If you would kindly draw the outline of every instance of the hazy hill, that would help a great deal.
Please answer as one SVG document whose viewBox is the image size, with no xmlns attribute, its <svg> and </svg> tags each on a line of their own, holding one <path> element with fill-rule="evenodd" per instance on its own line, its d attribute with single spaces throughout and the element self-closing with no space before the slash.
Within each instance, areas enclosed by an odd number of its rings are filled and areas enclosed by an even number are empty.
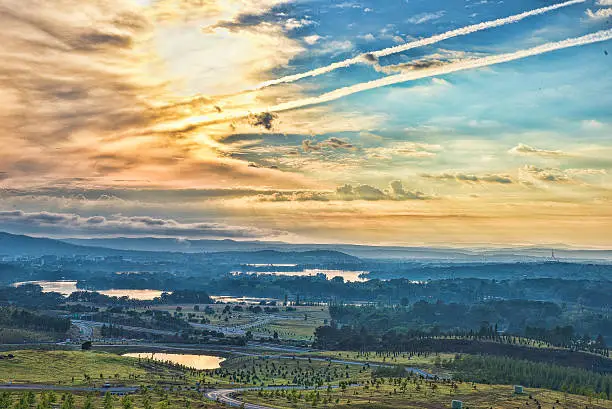
<svg viewBox="0 0 612 409">
<path fill-rule="evenodd" d="M 30 256 L 53 255 L 58 255 L 63 256 L 77 254 L 91 254 L 97 252 L 97 249 L 89 247 L 79 246 L 61 241 L 47 238 L 39 238 L 22 235 L 16 235 L 8 233 L 0 232 L 0 255 L 9 256 Z M 109 249 L 100 249 L 108 253 Z"/>
<path fill-rule="evenodd" d="M 271 250 L 286 252 L 291 251 L 314 251 L 321 250 L 342 252 L 359 258 L 376 259 L 403 259 L 417 261 L 474 262 L 478 263 L 487 262 L 524 262 L 552 260 L 552 248 L 529 247 L 500 249 L 475 249 L 416 247 L 333 244 L 292 244 L 275 241 L 197 240 L 182 240 L 167 238 L 101 238 L 99 239 L 62 239 L 68 243 L 85 246 L 91 246 L 116 249 L 143 251 L 165 251 L 189 253 L 209 252 L 237 252 Z M 559 249 L 555 251 L 555 258 L 582 261 L 612 261 L 612 251 L 606 250 L 585 250 Z"/>
<path fill-rule="evenodd" d="M 273 263 L 277 264 L 282 263 L 309 264 L 336 263 L 359 263 L 361 259 L 338 251 L 322 250 L 317 250 L 300 252 L 294 251 L 287 251 L 283 252 L 274 250 L 262 250 L 253 252 L 221 252 L 209 254 L 210 257 L 219 260 L 230 260 L 234 262 L 245 264 L 268 264 Z"/>
<path fill-rule="evenodd" d="M 39 238 L 0 232 L 0 256 L 35 256 L 52 255 L 61 256 L 84 255 L 95 255 L 106 256 L 113 255 L 134 256 L 138 259 L 149 258 L 161 259 L 176 258 L 181 251 L 180 247 L 167 246 L 168 248 L 159 245 L 163 239 L 143 239 L 143 243 L 158 243 L 157 245 L 151 246 L 141 244 L 134 246 L 122 246 L 122 243 L 141 243 L 136 239 L 117 239 L 78 240 L 73 243 L 47 238 Z M 330 250 L 293 251 L 286 245 L 278 250 L 261 250 L 247 246 L 238 246 L 240 249 L 235 251 L 216 251 L 224 246 L 209 246 L 206 253 L 201 249 L 190 253 L 202 253 L 201 258 L 210 260 L 217 263 L 256 264 L 275 264 L 284 263 L 307 264 L 334 263 L 356 263 L 360 262 L 359 258 L 338 251 Z M 221 243 L 227 245 L 230 241 L 206 241 L 202 242 Z M 105 247 L 93 246 L 93 244 L 100 244 L 105 243 L 114 245 Z M 74 243 L 85 243 L 90 245 L 79 245 Z M 172 243 L 172 240 L 167 239 L 166 243 Z M 228 246 L 230 248 L 236 248 L 237 246 Z"/>
</svg>

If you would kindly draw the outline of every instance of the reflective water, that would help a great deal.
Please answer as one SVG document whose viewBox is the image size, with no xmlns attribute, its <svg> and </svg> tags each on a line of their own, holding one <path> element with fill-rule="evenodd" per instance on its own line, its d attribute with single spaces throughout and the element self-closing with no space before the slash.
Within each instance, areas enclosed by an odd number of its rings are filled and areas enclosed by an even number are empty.
<svg viewBox="0 0 612 409">
<path fill-rule="evenodd" d="M 244 302 L 246 304 L 258 304 L 262 301 L 268 302 L 271 301 L 275 301 L 275 299 L 271 298 L 250 297 L 222 296 L 216 296 L 212 295 L 211 298 L 216 301 L 226 303 L 240 303 Z"/>
<path fill-rule="evenodd" d="M 85 291 L 77 288 L 77 281 L 69 280 L 63 281 L 31 281 L 15 283 L 13 284 L 15 287 L 26 284 L 35 284 L 39 285 L 43 288 L 43 292 L 57 292 L 65 296 L 67 296 L 77 291 Z M 122 297 L 126 296 L 133 299 L 144 300 L 151 300 L 162 295 L 162 291 L 158 290 L 144 290 L 122 289 L 112 289 L 108 290 L 99 290 L 96 292 L 109 296 Z"/>
<path fill-rule="evenodd" d="M 233 272 L 234 275 L 246 274 L 267 275 L 292 276 L 305 277 L 321 274 L 325 275 L 328 280 L 337 277 L 341 277 L 348 282 L 363 282 L 368 281 L 368 278 L 360 277 L 361 274 L 366 275 L 370 272 L 364 271 L 331 270 L 323 269 L 306 269 L 301 271 L 286 271 L 262 272 L 258 271 L 246 272 Z"/>
<path fill-rule="evenodd" d="M 170 362 L 182 365 L 199 370 L 214 369 L 219 368 L 221 363 L 225 360 L 225 358 L 214 356 L 205 355 L 187 354 L 152 353 L 127 353 L 121 356 L 136 358 L 147 359 L 151 359 L 162 362 Z"/>
</svg>

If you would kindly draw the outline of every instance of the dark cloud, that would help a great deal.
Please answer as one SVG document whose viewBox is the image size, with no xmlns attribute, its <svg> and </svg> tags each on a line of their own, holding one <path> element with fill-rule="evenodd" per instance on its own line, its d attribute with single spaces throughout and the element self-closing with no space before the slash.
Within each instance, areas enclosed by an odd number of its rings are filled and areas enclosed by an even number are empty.
<svg viewBox="0 0 612 409">
<path fill-rule="evenodd" d="M 249 117 L 249 123 L 254 127 L 262 127 L 269 131 L 273 129 L 274 121 L 279 117 L 276 114 L 268 112 L 265 112 L 257 114 L 251 114 Z"/>
<path fill-rule="evenodd" d="M 373 54 L 369 53 L 367 53 L 363 55 L 363 59 L 367 62 L 371 63 L 378 62 L 378 58 Z"/>
<path fill-rule="evenodd" d="M 281 232 L 251 227 L 233 226 L 217 223 L 198 222 L 194 223 L 185 223 L 171 219 L 163 219 L 144 216 L 124 216 L 120 215 L 84 217 L 76 214 L 41 212 L 34 212 L 30 213 L 19 210 L 13 211 L 0 211 L 0 223 L 11 228 L 30 233 L 47 232 L 62 235 L 77 235 L 100 236 L 115 235 L 138 236 L 193 237 L 253 238 L 271 236 L 279 236 Z"/>
</svg>

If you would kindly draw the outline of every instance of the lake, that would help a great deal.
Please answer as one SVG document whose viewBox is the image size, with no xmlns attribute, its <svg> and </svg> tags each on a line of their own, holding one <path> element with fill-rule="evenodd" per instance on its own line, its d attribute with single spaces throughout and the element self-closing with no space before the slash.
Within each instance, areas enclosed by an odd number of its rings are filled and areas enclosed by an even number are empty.
<svg viewBox="0 0 612 409">
<path fill-rule="evenodd" d="M 79 291 L 88 291 L 77 288 L 77 281 L 71 280 L 66 280 L 64 281 L 31 281 L 15 283 L 12 285 L 16 287 L 25 284 L 34 284 L 39 285 L 43 288 L 43 292 L 56 292 L 66 296 L 68 296 L 74 292 Z M 144 290 L 122 289 L 111 289 L 109 290 L 96 290 L 98 293 L 109 296 L 122 297 L 126 296 L 138 300 L 151 300 L 162 295 L 162 291 L 158 290 Z"/>
<path fill-rule="evenodd" d="M 247 297 L 245 296 L 241 297 L 222 295 L 212 295 L 210 296 L 215 302 L 232 303 L 239 303 L 252 304 L 256 305 L 263 301 L 266 302 L 275 301 L 279 301 L 273 298 L 251 297 Z"/>
<path fill-rule="evenodd" d="M 284 271 L 264 272 L 260 271 L 242 272 L 234 272 L 231 274 L 237 275 L 244 274 L 267 275 L 292 276 L 301 277 L 306 277 L 315 276 L 322 273 L 328 280 L 337 277 L 341 277 L 348 282 L 363 282 L 368 281 L 368 278 L 360 277 L 361 274 L 365 275 L 370 273 L 366 271 L 329 270 L 327 269 L 305 269 L 301 271 Z"/>
<path fill-rule="evenodd" d="M 127 353 L 122 355 L 126 357 L 146 359 L 151 359 L 162 362 L 170 362 L 182 365 L 199 370 L 216 369 L 220 367 L 221 362 L 225 361 L 225 358 L 214 356 L 205 355 L 185 354 L 157 353 Z"/>
</svg>

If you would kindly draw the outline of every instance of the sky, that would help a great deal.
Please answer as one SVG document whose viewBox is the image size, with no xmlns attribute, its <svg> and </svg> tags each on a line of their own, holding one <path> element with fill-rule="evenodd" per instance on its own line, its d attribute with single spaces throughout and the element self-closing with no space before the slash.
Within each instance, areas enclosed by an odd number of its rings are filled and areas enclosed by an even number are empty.
<svg viewBox="0 0 612 409">
<path fill-rule="evenodd" d="M 0 0 L 0 124 L 0 230 L 39 236 L 62 237 L 155 237 L 285 241 L 296 243 L 347 243 L 458 247 L 551 246 L 612 249 L 612 0 L 363 0 L 26 0 Z"/>
</svg>

